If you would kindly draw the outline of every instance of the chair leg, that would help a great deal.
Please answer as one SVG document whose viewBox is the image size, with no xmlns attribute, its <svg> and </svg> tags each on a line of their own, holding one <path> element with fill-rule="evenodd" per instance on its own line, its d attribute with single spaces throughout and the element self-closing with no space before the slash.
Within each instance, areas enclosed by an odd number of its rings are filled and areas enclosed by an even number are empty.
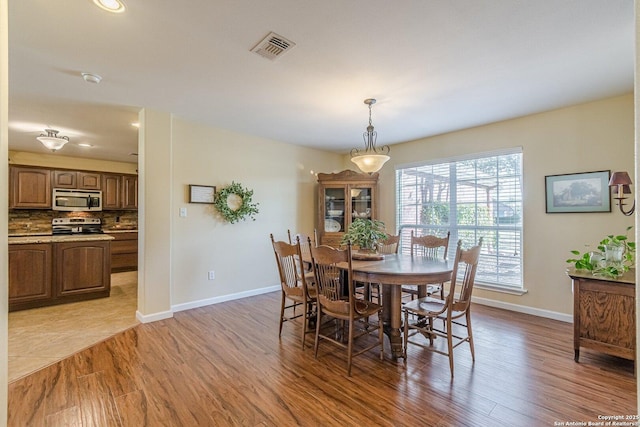
<svg viewBox="0 0 640 427">
<path fill-rule="evenodd" d="M 302 337 L 302 350 L 306 349 L 305 348 L 305 340 L 307 331 L 308 313 L 308 303 L 305 298 L 303 302 L 303 313 L 302 320 L 303 318 Z"/>
<path fill-rule="evenodd" d="M 318 355 L 319 340 L 319 336 L 321 321 L 322 311 L 320 306 L 318 303 L 317 310 L 316 330 L 315 335 L 314 352 L 314 356 L 316 360 Z"/>
<path fill-rule="evenodd" d="M 378 316 L 378 330 L 380 346 L 380 361 L 384 360 L 384 341 L 383 326 L 383 322 L 381 313 L 379 311 Z"/>
<path fill-rule="evenodd" d="M 452 327 L 452 323 L 450 315 L 447 318 L 447 337 L 448 353 L 450 368 L 451 376 L 453 379 L 454 375 L 454 371 L 453 348 L 453 344 Z"/>
<path fill-rule="evenodd" d="M 472 330 L 471 323 L 470 311 L 471 310 L 467 309 L 466 314 L 466 322 L 468 333 L 468 340 L 469 342 L 472 359 L 472 361 L 475 361 L 474 347 Z"/>
<path fill-rule="evenodd" d="M 429 329 L 431 332 L 433 329 L 433 325 L 434 319 L 433 317 L 429 317 L 428 319 Z M 433 345 L 434 338 L 434 334 L 430 332 L 429 335 L 429 339 L 430 345 Z"/>
<path fill-rule="evenodd" d="M 279 338 L 281 335 L 283 324 L 284 315 L 285 305 L 285 301 L 286 297 L 284 293 L 285 292 L 282 292 L 281 305 L 280 315 L 279 330 Z"/>
<path fill-rule="evenodd" d="M 354 331 L 353 331 L 355 324 L 354 325 L 354 320 L 351 318 L 348 323 L 348 341 L 347 346 L 348 356 L 348 360 L 347 373 L 350 378 L 351 375 L 352 362 L 353 344 L 353 337 Z"/>
<path fill-rule="evenodd" d="M 403 350 L 402 355 L 404 363 L 406 366 L 407 356 L 408 332 L 409 332 L 409 314 L 406 310 L 404 313 L 404 323 L 403 330 L 404 334 L 403 338 Z"/>
</svg>

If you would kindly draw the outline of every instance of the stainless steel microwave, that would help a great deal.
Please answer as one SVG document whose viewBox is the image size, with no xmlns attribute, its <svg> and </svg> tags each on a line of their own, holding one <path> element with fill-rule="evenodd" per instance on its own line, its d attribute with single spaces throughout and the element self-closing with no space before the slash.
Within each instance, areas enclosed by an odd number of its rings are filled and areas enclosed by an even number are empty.
<svg viewBox="0 0 640 427">
<path fill-rule="evenodd" d="M 87 190 L 67 189 L 53 188 L 52 208 L 53 210 L 64 211 L 102 211 L 102 191 L 96 190 Z"/>
</svg>

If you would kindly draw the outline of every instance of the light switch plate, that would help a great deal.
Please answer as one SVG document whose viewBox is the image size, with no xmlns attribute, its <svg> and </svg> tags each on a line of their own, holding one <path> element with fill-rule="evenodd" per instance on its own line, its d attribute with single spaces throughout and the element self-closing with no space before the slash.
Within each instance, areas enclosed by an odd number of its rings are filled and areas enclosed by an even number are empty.
<svg viewBox="0 0 640 427">
<path fill-rule="evenodd" d="M 187 217 L 187 208 L 185 207 L 183 207 L 179 209 L 179 216 L 182 217 Z"/>
</svg>

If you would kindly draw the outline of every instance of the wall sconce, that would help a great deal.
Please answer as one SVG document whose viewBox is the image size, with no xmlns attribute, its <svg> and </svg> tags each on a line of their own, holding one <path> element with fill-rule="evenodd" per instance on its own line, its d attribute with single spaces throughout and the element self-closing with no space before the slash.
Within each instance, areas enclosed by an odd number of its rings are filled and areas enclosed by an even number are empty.
<svg viewBox="0 0 640 427">
<path fill-rule="evenodd" d="M 625 211 L 623 206 L 625 206 L 624 200 L 628 198 L 624 194 L 632 194 L 630 187 L 632 182 L 627 172 L 614 172 L 610 178 L 609 185 L 611 187 L 617 187 L 613 190 L 616 192 L 616 197 L 613 197 L 618 201 L 618 205 L 620 210 L 625 216 L 629 216 L 633 214 L 635 210 L 635 198 L 634 198 L 632 207 L 629 211 Z"/>
</svg>

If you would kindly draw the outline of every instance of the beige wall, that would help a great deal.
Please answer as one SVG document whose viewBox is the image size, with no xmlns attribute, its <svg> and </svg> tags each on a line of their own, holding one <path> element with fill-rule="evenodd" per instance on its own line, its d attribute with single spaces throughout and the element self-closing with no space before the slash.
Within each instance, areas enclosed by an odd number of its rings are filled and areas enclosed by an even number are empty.
<svg viewBox="0 0 640 427">
<path fill-rule="evenodd" d="M 595 245 L 608 234 L 625 232 L 626 227 L 634 224 L 633 217 L 624 217 L 615 205 L 611 213 L 545 214 L 545 176 L 559 174 L 603 170 L 634 172 L 634 98 L 631 94 L 580 105 L 392 146 L 391 159 L 381 171 L 380 182 L 381 219 L 389 225 L 395 225 L 395 167 L 403 164 L 521 146 L 523 150 L 524 197 L 524 284 L 529 293 L 520 296 L 477 289 L 474 293 L 475 297 L 493 300 L 500 306 L 512 304 L 526 306 L 523 310 L 565 319 L 570 317 L 555 314 L 572 314 L 571 283 L 565 273 L 570 249 L 584 250 L 587 244 Z M 384 130 L 379 129 L 381 139 Z"/>
<path fill-rule="evenodd" d="M 171 316 L 171 300 L 170 296 L 172 263 L 171 254 L 171 209 L 172 155 L 171 114 L 145 109 L 139 113 L 140 128 L 138 145 L 139 159 L 139 178 L 138 243 L 139 247 L 138 260 L 138 319 L 142 321 L 157 320 Z"/>
<path fill-rule="evenodd" d="M 342 155 L 285 144 L 274 141 L 203 126 L 175 118 L 172 125 L 173 165 L 171 220 L 172 305 L 180 309 L 215 301 L 229 295 L 239 296 L 260 289 L 278 285 L 277 271 L 269 238 L 271 232 L 277 240 L 287 240 L 286 229 L 310 233 L 314 229 L 316 172 L 334 171 L 341 161 Z M 233 224 L 228 223 L 219 218 L 213 206 L 208 204 L 189 204 L 188 184 L 211 185 L 221 189 L 233 181 L 237 182 L 254 191 L 253 201 L 259 203 L 259 212 L 254 222 L 250 219 Z M 215 280 L 207 281 L 207 273 L 210 269 L 215 271 Z M 179 217 L 179 208 L 187 208 L 187 217 Z"/>
<path fill-rule="evenodd" d="M 0 253 L 0 426 L 6 425 L 7 419 L 8 338 L 8 260 L 7 251 L 3 249 Z M 8 155 L 8 39 L 7 0 L 0 0 L 0 159 Z M 8 186 L 6 185 L 8 177 L 8 166 L 6 162 L 0 162 L 0 176 L 2 176 L 0 190 L 0 230 L 7 230 L 8 212 Z M 0 247 L 8 248 L 7 233 L 0 233 Z"/>
</svg>

